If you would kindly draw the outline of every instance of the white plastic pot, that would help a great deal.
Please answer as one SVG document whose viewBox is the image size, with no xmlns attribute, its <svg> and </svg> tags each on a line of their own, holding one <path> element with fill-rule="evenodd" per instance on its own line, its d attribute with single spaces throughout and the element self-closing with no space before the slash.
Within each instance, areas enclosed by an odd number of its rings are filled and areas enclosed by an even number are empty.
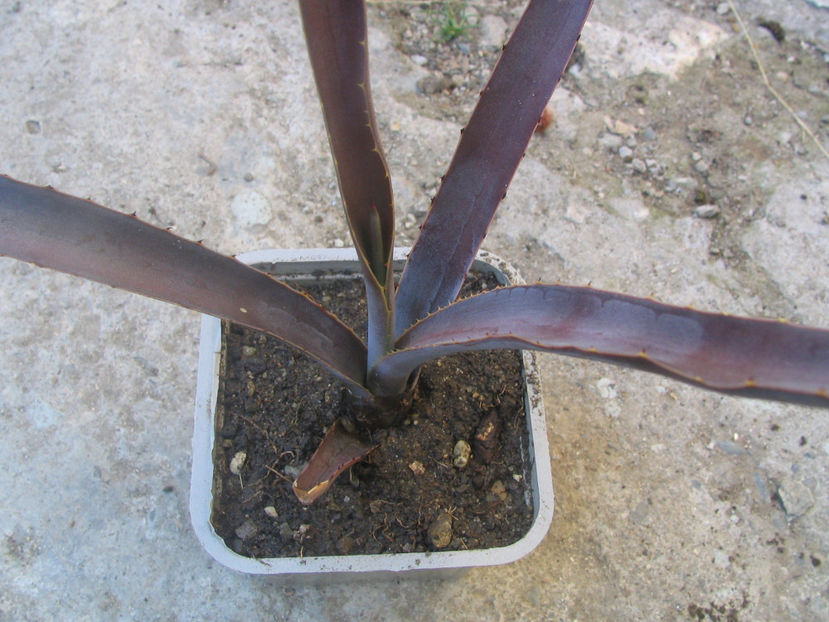
<svg viewBox="0 0 829 622">
<path fill-rule="evenodd" d="M 213 449 L 215 438 L 215 410 L 219 380 L 221 337 L 221 320 L 204 314 L 202 319 L 193 444 L 193 462 L 190 503 L 191 520 L 197 537 L 209 554 L 226 567 L 245 573 L 279 575 L 310 579 L 359 579 L 394 578 L 406 573 L 422 576 L 446 573 L 468 567 L 506 564 L 527 555 L 539 544 L 547 532 L 553 516 L 554 499 L 545 418 L 533 352 L 524 352 L 525 409 L 530 437 L 528 452 L 532 485 L 534 520 L 528 532 L 512 545 L 490 549 L 388 554 L 254 559 L 237 554 L 216 534 L 210 522 L 213 493 Z M 310 249 L 306 250 L 270 250 L 249 252 L 237 257 L 243 262 L 255 265 L 275 275 L 288 277 L 348 274 L 353 278 L 359 267 L 354 249 Z M 493 273 L 502 284 L 520 283 L 521 279 L 509 265 L 489 253 L 481 252 L 473 267 L 477 271 Z M 401 267 L 409 249 L 395 249 L 395 263 Z"/>
</svg>

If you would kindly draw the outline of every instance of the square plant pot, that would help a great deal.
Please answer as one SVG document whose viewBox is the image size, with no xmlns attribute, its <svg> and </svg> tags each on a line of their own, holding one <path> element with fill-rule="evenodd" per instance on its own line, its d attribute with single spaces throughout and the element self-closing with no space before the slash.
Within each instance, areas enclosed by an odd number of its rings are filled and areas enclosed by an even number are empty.
<svg viewBox="0 0 829 622">
<path fill-rule="evenodd" d="M 213 461 L 216 433 L 216 407 L 221 363 L 222 325 L 219 319 L 204 314 L 202 318 L 193 443 L 193 461 L 190 502 L 191 519 L 197 537 L 209 554 L 226 567 L 245 573 L 277 575 L 299 579 L 324 580 L 395 578 L 404 574 L 422 577 L 447 574 L 469 567 L 505 564 L 519 559 L 532 551 L 544 538 L 552 521 L 554 501 L 545 419 L 534 353 L 523 351 L 524 409 L 529 437 L 527 456 L 532 496 L 533 521 L 525 535 L 513 544 L 496 548 L 472 550 L 302 557 L 260 558 L 245 557 L 231 550 L 211 525 L 214 468 Z M 238 256 L 239 260 L 258 267 L 278 277 L 297 279 L 306 276 L 309 282 L 323 274 L 334 276 L 340 273 L 351 278 L 360 270 L 354 249 L 307 249 L 303 250 L 269 250 L 249 252 Z M 481 252 L 473 265 L 475 271 L 493 274 L 502 285 L 522 283 L 515 270 L 502 260 L 486 252 Z M 408 249 L 395 249 L 395 268 L 402 268 Z"/>
</svg>

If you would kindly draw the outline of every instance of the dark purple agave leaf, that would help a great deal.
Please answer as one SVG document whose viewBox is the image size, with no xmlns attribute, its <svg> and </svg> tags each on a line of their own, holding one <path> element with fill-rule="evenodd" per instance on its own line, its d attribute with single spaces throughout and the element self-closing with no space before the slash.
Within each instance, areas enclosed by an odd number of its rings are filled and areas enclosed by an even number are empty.
<svg viewBox="0 0 829 622">
<path fill-rule="evenodd" d="M 528 348 L 599 359 L 666 375 L 703 387 L 727 393 L 829 407 L 829 331 L 793 325 L 786 322 L 743 318 L 702 312 L 658 303 L 652 300 L 585 288 L 549 285 L 503 287 L 453 304 L 422 320 L 401 336 L 396 350 L 381 361 L 372 380 L 385 379 L 383 389 L 393 392 L 412 370 L 430 359 L 460 351 L 497 348 Z"/>
<path fill-rule="evenodd" d="M 362 0 L 301 0 L 300 5 L 308 50 L 314 74 L 349 228 L 362 263 L 366 283 L 369 318 L 369 361 L 374 360 L 387 350 L 391 340 L 393 283 L 390 267 L 393 248 L 394 221 L 391 182 L 377 131 L 370 89 L 365 7 Z"/>
<path fill-rule="evenodd" d="M 545 107 L 569 60 L 591 5 L 591 0 L 533 0 L 527 8 L 508 43 L 462 135 L 454 156 L 404 270 L 396 299 L 395 335 L 399 336 L 417 320 L 453 301 L 478 250 L 498 205 L 502 199 Z"/>
<path fill-rule="evenodd" d="M 255 269 L 125 214 L 107 209 L 88 201 L 0 176 L 0 254 L 64 272 L 224 318 L 271 334 L 307 352 L 341 376 L 358 395 L 367 396 L 364 386 L 366 346 L 349 328 L 309 298 Z"/>
</svg>

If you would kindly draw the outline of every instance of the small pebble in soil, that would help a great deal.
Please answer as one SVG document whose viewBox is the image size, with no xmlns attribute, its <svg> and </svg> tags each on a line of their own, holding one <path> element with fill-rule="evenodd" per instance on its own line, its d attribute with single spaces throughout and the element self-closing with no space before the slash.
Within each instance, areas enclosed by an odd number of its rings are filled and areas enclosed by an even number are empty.
<svg viewBox="0 0 829 622">
<path fill-rule="evenodd" d="M 624 162 L 630 162 L 633 158 L 633 150 L 627 146 L 621 146 L 618 151 L 619 156 L 621 157 Z"/>
<path fill-rule="evenodd" d="M 441 512 L 429 526 L 427 534 L 432 545 L 437 549 L 444 548 L 449 545 L 452 539 L 452 516 L 447 512 Z"/>
<path fill-rule="evenodd" d="M 605 128 L 611 133 L 622 136 L 631 136 L 637 132 L 637 128 L 631 124 L 625 122 L 617 119 L 612 119 L 606 116 L 604 118 Z"/>
<path fill-rule="evenodd" d="M 814 497 L 810 489 L 802 483 L 790 477 L 786 477 L 779 483 L 777 494 L 783 509 L 788 519 L 792 520 L 806 514 L 814 506 Z"/>
<path fill-rule="evenodd" d="M 294 533 L 290 526 L 287 522 L 284 522 L 279 525 L 279 533 L 282 538 L 287 540 L 293 538 Z"/>
<path fill-rule="evenodd" d="M 710 166 L 707 162 L 703 160 L 698 160 L 700 161 L 695 162 L 694 166 L 693 166 L 696 171 L 702 174 L 708 173 Z"/>
<path fill-rule="evenodd" d="M 642 133 L 642 137 L 644 140 L 651 141 L 656 140 L 657 136 L 656 132 L 650 127 L 646 127 Z"/>
<path fill-rule="evenodd" d="M 234 531 L 239 539 L 245 540 L 250 538 L 258 533 L 258 529 L 255 523 L 252 519 L 248 519 Z"/>
<path fill-rule="evenodd" d="M 242 469 L 247 458 L 247 454 L 243 451 L 240 451 L 235 454 L 231 460 L 229 467 L 230 472 L 235 475 L 239 475 Z"/>
<path fill-rule="evenodd" d="M 337 543 L 337 547 L 339 552 L 344 555 L 350 554 L 353 550 L 356 544 L 355 540 L 351 536 L 347 534 L 340 539 Z"/>
<path fill-rule="evenodd" d="M 503 502 L 507 500 L 508 494 L 505 486 L 503 482 L 497 479 L 491 486 L 489 495 L 487 497 L 489 502 Z"/>
<path fill-rule="evenodd" d="M 476 458 L 480 459 L 483 463 L 488 464 L 492 462 L 496 455 L 498 437 L 500 432 L 501 424 L 500 419 L 496 411 L 492 410 L 484 417 L 479 425 L 474 439 L 475 445 L 475 452 Z"/>
<path fill-rule="evenodd" d="M 276 510 L 274 506 L 267 506 L 264 508 L 264 512 L 268 517 L 273 518 L 277 518 L 278 516 L 277 510 Z"/>
<path fill-rule="evenodd" d="M 459 440 L 455 445 L 453 451 L 453 465 L 457 468 L 462 469 L 466 467 L 471 456 L 471 446 L 466 440 Z"/>
<path fill-rule="evenodd" d="M 720 214 L 720 210 L 719 207 L 713 204 L 705 204 L 697 206 L 694 210 L 694 214 L 697 218 L 706 219 L 710 219 L 714 218 Z"/>
<path fill-rule="evenodd" d="M 410 470 L 417 476 L 422 476 L 425 472 L 425 467 L 421 462 L 417 461 L 413 461 L 409 466 Z"/>
<path fill-rule="evenodd" d="M 622 146 L 623 141 L 621 136 L 616 135 L 609 133 L 604 133 L 599 137 L 598 142 L 599 144 L 609 150 L 617 149 Z"/>
</svg>

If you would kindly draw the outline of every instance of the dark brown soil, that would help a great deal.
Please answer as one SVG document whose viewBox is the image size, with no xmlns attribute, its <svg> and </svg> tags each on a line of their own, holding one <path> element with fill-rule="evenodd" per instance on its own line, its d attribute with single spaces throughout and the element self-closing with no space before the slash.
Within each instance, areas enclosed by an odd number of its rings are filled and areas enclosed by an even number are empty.
<svg viewBox="0 0 829 622">
<path fill-rule="evenodd" d="M 215 498 L 212 521 L 217 532 L 235 552 L 256 558 L 437 550 L 427 531 L 438 518 L 451 520 L 452 534 L 447 550 L 485 548 L 513 543 L 525 535 L 532 521 L 529 487 L 528 439 L 523 404 L 520 356 L 517 352 L 480 352 L 447 357 L 423 368 L 412 410 L 399 427 L 371 431 L 371 439 L 380 445 L 368 458 L 340 477 L 330 490 L 310 507 L 299 504 L 290 485 L 318 445 L 326 428 L 338 417 L 348 413 L 350 406 L 346 389 L 324 369 L 304 355 L 263 334 L 226 323 L 224 333 L 223 364 L 226 374 L 219 387 L 214 482 Z M 305 285 L 306 290 L 358 331 L 364 331 L 365 313 L 361 281 L 353 279 Z M 488 416 L 500 426 L 489 464 L 485 462 L 487 450 L 473 441 Z M 453 466 L 453 447 L 462 438 L 473 446 L 473 456 L 463 470 Z M 232 474 L 229 464 L 241 452 L 247 454 L 243 466 Z M 493 284 L 467 286 L 467 294 Z"/>
</svg>

